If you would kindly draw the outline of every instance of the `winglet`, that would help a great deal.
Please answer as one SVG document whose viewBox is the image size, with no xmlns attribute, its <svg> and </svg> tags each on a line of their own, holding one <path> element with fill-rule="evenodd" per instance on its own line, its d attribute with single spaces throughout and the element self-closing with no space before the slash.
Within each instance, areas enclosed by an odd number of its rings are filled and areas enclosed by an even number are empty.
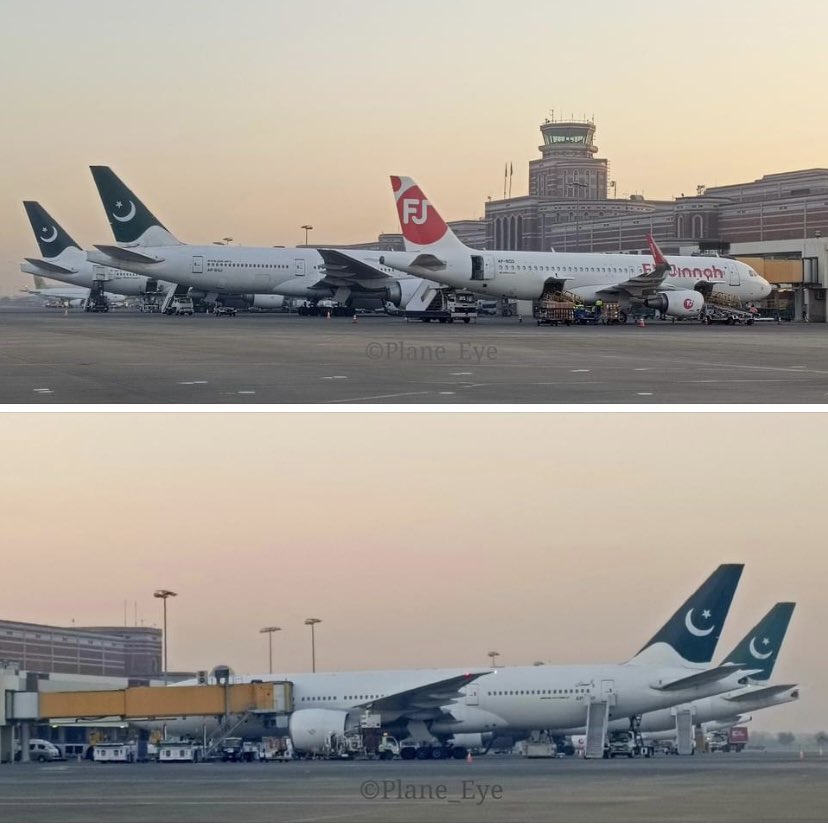
<svg viewBox="0 0 828 827">
<path fill-rule="evenodd" d="M 648 233 L 646 237 L 647 238 L 647 242 L 657 268 L 669 268 L 669 265 L 664 255 L 655 240 L 652 234 Z"/>
</svg>

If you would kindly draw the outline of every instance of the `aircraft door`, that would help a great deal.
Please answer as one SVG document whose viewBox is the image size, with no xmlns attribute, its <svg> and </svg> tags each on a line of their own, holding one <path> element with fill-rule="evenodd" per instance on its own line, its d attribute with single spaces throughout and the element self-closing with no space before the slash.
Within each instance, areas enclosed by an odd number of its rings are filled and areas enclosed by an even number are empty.
<svg viewBox="0 0 828 827">
<path fill-rule="evenodd" d="M 478 687 L 474 683 L 466 686 L 465 690 L 466 706 L 479 706 L 479 698 Z"/>
<path fill-rule="evenodd" d="M 193 256 L 192 261 L 192 273 L 197 274 L 203 273 L 203 256 Z"/>
<path fill-rule="evenodd" d="M 471 255 L 471 280 L 480 281 L 495 278 L 494 256 Z"/>
<path fill-rule="evenodd" d="M 615 691 L 614 680 L 604 679 L 601 682 L 601 700 L 610 701 L 614 696 Z"/>
<path fill-rule="evenodd" d="M 740 286 L 740 273 L 739 266 L 734 263 L 728 264 L 729 286 L 734 287 Z"/>
<path fill-rule="evenodd" d="M 295 258 L 295 274 L 300 277 L 305 275 L 305 260 L 302 258 Z"/>
</svg>

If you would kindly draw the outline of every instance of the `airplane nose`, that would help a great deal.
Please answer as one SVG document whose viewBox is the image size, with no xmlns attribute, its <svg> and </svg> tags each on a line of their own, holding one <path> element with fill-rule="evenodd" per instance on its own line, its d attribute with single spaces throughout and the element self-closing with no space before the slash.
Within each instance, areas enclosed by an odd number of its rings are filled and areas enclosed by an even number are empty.
<svg viewBox="0 0 828 827">
<path fill-rule="evenodd" d="M 759 298 L 763 299 L 770 295 L 772 291 L 772 287 L 770 283 L 765 279 L 761 277 L 760 288 L 759 286 L 760 294 Z"/>
</svg>

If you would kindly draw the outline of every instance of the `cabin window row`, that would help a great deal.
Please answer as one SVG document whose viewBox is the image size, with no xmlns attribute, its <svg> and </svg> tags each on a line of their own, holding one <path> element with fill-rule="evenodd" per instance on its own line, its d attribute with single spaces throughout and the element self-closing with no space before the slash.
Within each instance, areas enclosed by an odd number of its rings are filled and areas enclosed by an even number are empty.
<svg viewBox="0 0 828 827">
<path fill-rule="evenodd" d="M 552 690 L 514 690 L 488 691 L 486 695 L 493 696 L 516 695 L 576 695 L 580 694 L 580 690 L 570 689 L 556 689 Z"/>
</svg>

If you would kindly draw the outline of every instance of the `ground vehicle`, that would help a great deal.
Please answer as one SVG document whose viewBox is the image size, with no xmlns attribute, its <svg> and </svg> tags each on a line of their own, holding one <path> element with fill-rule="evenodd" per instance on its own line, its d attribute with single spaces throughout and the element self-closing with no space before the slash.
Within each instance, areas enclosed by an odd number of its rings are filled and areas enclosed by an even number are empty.
<svg viewBox="0 0 828 827">
<path fill-rule="evenodd" d="M 29 761 L 45 762 L 65 760 L 63 755 L 58 747 L 50 742 L 42 739 L 29 739 Z M 19 744 L 15 753 L 15 760 L 20 762 L 22 755 Z"/>
<path fill-rule="evenodd" d="M 605 750 L 605 757 L 612 758 L 620 756 L 625 756 L 631 758 L 639 756 L 650 757 L 654 754 L 654 748 L 650 745 L 644 743 L 640 736 L 635 732 L 630 730 L 628 731 L 620 731 L 611 733 Z"/>
<path fill-rule="evenodd" d="M 240 738 L 227 738 L 222 745 L 219 754 L 222 762 L 236 762 L 244 760 L 244 741 Z"/>
<path fill-rule="evenodd" d="M 456 321 L 461 321 L 467 324 L 478 318 L 478 301 L 474 294 L 468 291 L 460 290 L 454 291 L 446 289 L 434 290 L 434 295 L 426 308 L 421 310 L 405 310 L 405 319 L 414 319 L 426 322 L 437 321 L 441 323 L 452 323 Z"/>
<path fill-rule="evenodd" d="M 624 324 L 627 319 L 626 314 L 621 311 L 619 303 L 609 302 L 599 302 L 587 305 L 571 294 L 564 292 L 546 292 L 534 303 L 533 314 L 538 325 L 554 325 L 563 324 L 568 326 L 574 324 L 584 325 L 597 324 Z"/>
<path fill-rule="evenodd" d="M 197 763 L 203 759 L 203 749 L 199 744 L 183 741 L 162 741 L 158 746 L 157 759 L 159 763 Z"/>
<path fill-rule="evenodd" d="M 193 300 L 186 296 L 175 296 L 169 303 L 165 312 L 168 315 L 175 315 L 180 316 L 185 315 L 192 316 L 194 312 Z"/>
<path fill-rule="evenodd" d="M 707 734 L 706 739 L 707 747 L 708 751 L 713 752 L 719 751 L 724 752 L 740 752 L 744 749 L 748 742 L 748 729 L 744 726 L 733 726 L 726 730 L 718 730 Z"/>
<path fill-rule="evenodd" d="M 537 732 L 533 732 L 523 745 L 522 754 L 527 758 L 552 758 L 557 757 L 557 748 L 554 740 L 545 734 Z"/>
<path fill-rule="evenodd" d="M 236 308 L 224 305 L 216 304 L 213 309 L 213 314 L 217 316 L 236 316 L 237 314 Z"/>
<path fill-rule="evenodd" d="M 133 743 L 99 743 L 94 746 L 93 761 L 101 763 L 132 763 L 136 761 L 136 745 Z"/>
</svg>

